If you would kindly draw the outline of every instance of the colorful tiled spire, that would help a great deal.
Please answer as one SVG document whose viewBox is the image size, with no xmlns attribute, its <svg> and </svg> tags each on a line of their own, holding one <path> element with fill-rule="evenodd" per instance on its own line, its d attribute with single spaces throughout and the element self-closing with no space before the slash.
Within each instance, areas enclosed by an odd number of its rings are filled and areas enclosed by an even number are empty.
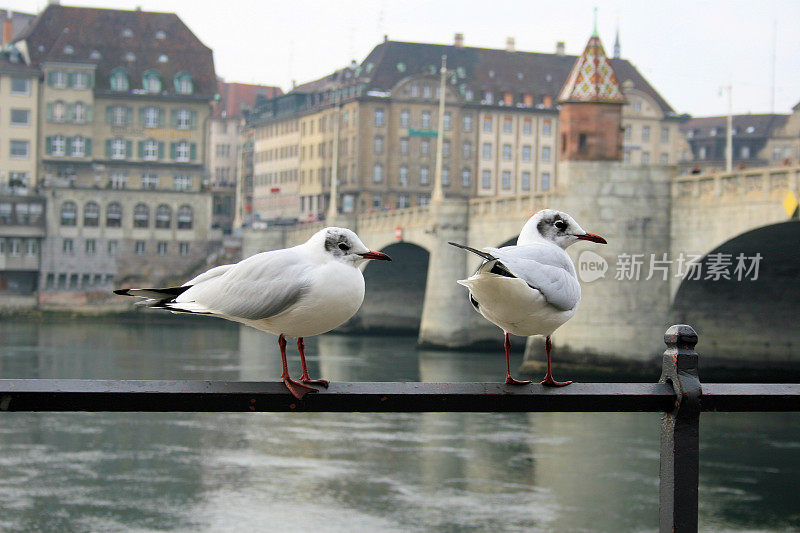
<svg viewBox="0 0 800 533">
<path fill-rule="evenodd" d="M 559 96 L 558 103 L 571 102 L 594 102 L 625 103 L 625 98 L 616 74 L 605 52 L 596 30 L 589 40 L 583 53 L 576 62 Z"/>
</svg>

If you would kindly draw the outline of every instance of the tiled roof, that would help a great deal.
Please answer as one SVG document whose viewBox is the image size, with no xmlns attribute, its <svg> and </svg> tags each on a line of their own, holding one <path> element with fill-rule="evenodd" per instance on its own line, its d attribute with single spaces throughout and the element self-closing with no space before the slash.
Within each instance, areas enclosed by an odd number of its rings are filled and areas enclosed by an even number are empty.
<svg viewBox="0 0 800 533">
<path fill-rule="evenodd" d="M 35 15 L 32 14 L 4 9 L 0 9 L 0 39 L 5 40 L 6 36 L 4 34 L 4 25 L 1 23 L 10 18 L 12 22 L 12 34 L 9 40 L 13 39 L 22 32 L 26 30 L 31 23 L 35 19 Z"/>
<path fill-rule="evenodd" d="M 257 97 L 262 96 L 268 99 L 282 95 L 283 93 L 279 87 L 239 83 L 228 83 L 221 81 L 218 84 L 219 102 L 214 104 L 213 112 L 213 116 L 218 117 L 241 117 L 244 110 L 249 110 L 254 108 Z"/>
<path fill-rule="evenodd" d="M 436 74 L 441 64 L 441 55 L 447 55 L 447 71 L 453 71 L 450 82 L 460 89 L 470 89 L 477 95 L 490 90 L 500 99 L 505 92 L 510 92 L 517 97 L 523 93 L 532 94 L 534 103 L 541 103 L 546 95 L 555 100 L 567 80 L 572 68 L 579 56 L 506 50 L 394 41 L 385 41 L 374 48 L 361 64 L 346 68 L 314 81 L 299 86 L 290 91 L 307 93 L 322 91 L 332 88 L 339 82 L 363 84 L 366 91 L 388 92 L 402 79 L 423 73 Z M 622 59 L 608 59 L 622 84 L 630 80 L 634 88 L 652 97 L 663 112 L 668 115 L 675 115 L 674 110 L 647 81 L 629 61 Z"/>
<path fill-rule="evenodd" d="M 737 137 L 747 137 L 752 138 L 769 137 L 772 131 L 782 126 L 786 121 L 789 115 L 781 114 L 746 114 L 746 115 L 733 115 L 733 124 Z M 679 129 L 687 135 L 690 131 L 692 139 L 716 137 L 725 137 L 727 129 L 727 116 L 714 116 L 693 118 L 682 124 Z M 716 130 L 716 134 L 712 135 L 712 130 Z"/>
<path fill-rule="evenodd" d="M 588 41 L 583 53 L 575 63 L 567 80 L 559 96 L 559 102 L 599 102 L 624 103 L 625 99 L 616 74 L 603 48 L 601 41 L 597 35 L 593 35 Z"/>
<path fill-rule="evenodd" d="M 131 90 L 141 88 L 142 73 L 152 69 L 162 76 L 164 91 L 174 95 L 173 78 L 179 72 L 190 72 L 194 83 L 194 94 L 211 98 L 217 91 L 212 51 L 202 43 L 174 13 L 168 13 L 72 7 L 50 4 L 18 39 L 26 41 L 32 64 L 38 66 L 48 61 L 96 64 L 96 90 L 107 90 L 110 71 L 120 66 L 128 70 L 131 82 Z M 167 61 L 159 61 L 162 55 Z"/>
</svg>

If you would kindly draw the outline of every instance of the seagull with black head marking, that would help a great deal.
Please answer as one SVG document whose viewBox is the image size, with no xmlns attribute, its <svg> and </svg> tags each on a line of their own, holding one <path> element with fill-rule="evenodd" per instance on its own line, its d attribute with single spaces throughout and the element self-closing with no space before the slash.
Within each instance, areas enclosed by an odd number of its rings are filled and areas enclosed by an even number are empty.
<svg viewBox="0 0 800 533">
<path fill-rule="evenodd" d="M 278 336 L 283 369 L 281 378 L 291 393 L 300 400 L 307 392 L 317 392 L 307 384 L 329 385 L 326 380 L 310 380 L 306 364 L 303 338 L 328 332 L 350 319 L 362 305 L 365 291 L 364 279 L 359 267 L 368 260 L 391 260 L 386 254 L 368 249 L 353 231 L 345 228 L 329 227 L 316 232 L 306 243 L 291 248 L 259 253 L 237 263 L 215 267 L 178 287 L 143 289 L 122 289 L 113 291 L 118 294 L 145 298 L 136 304 L 175 312 L 213 316 L 241 323 Z M 286 336 L 297 337 L 297 344 L 303 371 L 299 382 L 290 378 L 286 358 Z"/>
<path fill-rule="evenodd" d="M 510 346 L 509 333 L 520 336 L 545 335 L 547 369 L 545 378 L 541 383 L 548 386 L 563 386 L 572 383 L 554 381 L 551 369 L 551 334 L 573 316 L 581 300 L 581 290 L 573 262 L 564 249 L 580 240 L 606 244 L 606 240 L 597 235 L 585 232 L 569 214 L 551 209 L 546 209 L 534 214 L 523 227 L 515 246 L 496 248 L 487 247 L 480 250 L 452 242 L 450 244 L 467 250 L 483 258 L 483 262 L 471 277 L 457 282 L 469 288 L 469 300 L 475 310 L 504 331 L 507 368 L 506 384 L 521 385 L 531 383 L 512 378 L 510 372 Z"/>
</svg>

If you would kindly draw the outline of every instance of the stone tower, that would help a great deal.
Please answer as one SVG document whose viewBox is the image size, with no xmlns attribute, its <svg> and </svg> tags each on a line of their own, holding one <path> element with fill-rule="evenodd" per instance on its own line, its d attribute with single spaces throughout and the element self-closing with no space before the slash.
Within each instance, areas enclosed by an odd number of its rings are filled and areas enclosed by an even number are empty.
<svg viewBox="0 0 800 533">
<path fill-rule="evenodd" d="M 590 38 L 583 53 L 577 60 L 559 96 L 558 102 L 561 106 L 559 121 L 561 134 L 561 161 L 618 161 L 622 159 L 622 131 L 621 127 L 622 105 L 626 103 L 618 78 L 605 52 L 596 30 Z"/>
</svg>

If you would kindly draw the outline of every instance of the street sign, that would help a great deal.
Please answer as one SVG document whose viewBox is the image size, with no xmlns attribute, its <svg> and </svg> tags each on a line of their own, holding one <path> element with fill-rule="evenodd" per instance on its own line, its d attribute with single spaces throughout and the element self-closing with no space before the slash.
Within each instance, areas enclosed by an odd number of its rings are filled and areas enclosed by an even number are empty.
<svg viewBox="0 0 800 533">
<path fill-rule="evenodd" d="M 433 137 L 438 137 L 437 131 L 431 130 L 424 130 L 409 128 L 409 136 Z"/>
</svg>

